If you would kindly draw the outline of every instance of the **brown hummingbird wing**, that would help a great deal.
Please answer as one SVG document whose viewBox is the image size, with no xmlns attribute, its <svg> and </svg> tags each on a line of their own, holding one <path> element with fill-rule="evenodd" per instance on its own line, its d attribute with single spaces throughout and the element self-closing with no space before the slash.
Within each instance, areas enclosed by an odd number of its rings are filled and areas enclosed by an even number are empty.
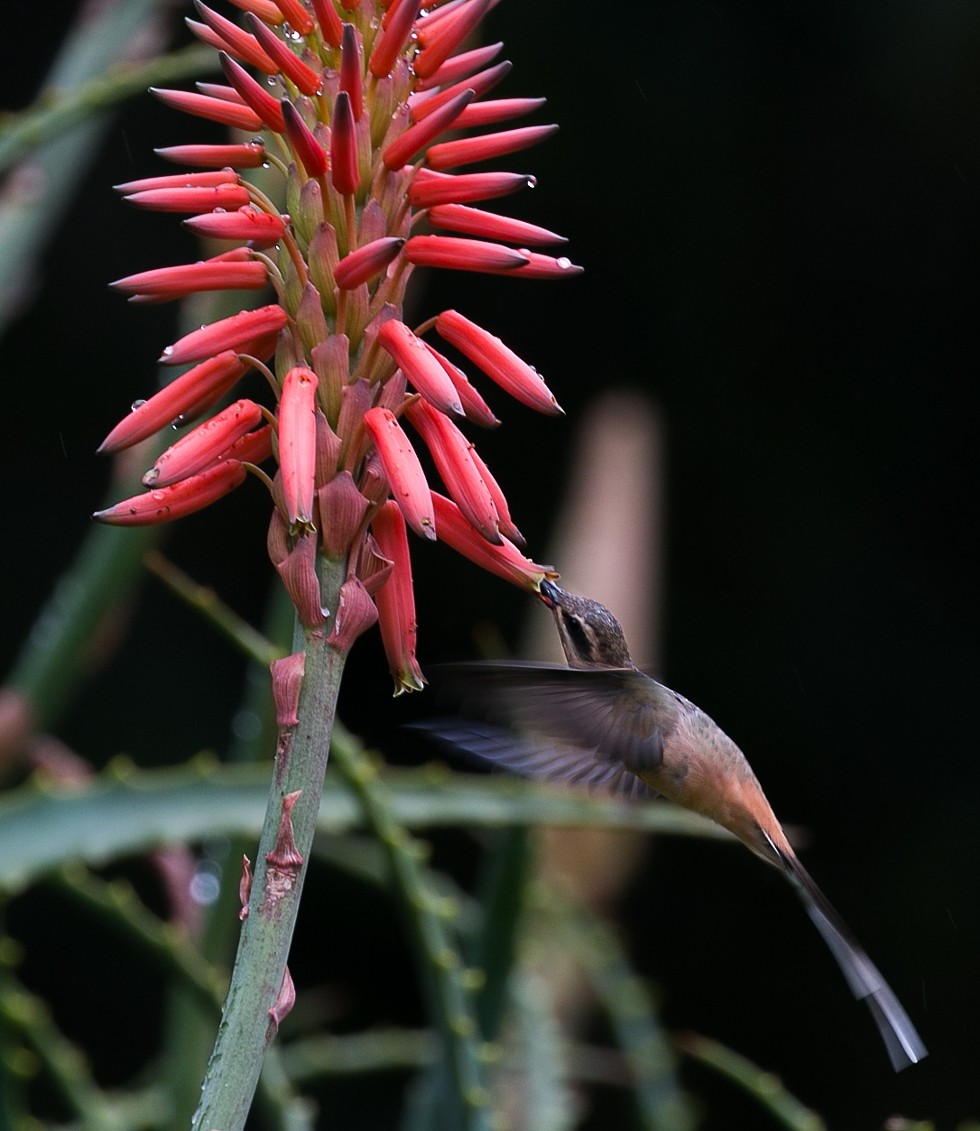
<svg viewBox="0 0 980 1131">
<path fill-rule="evenodd" d="M 653 795 L 649 787 L 638 788 L 639 774 L 659 768 L 663 757 L 663 745 L 676 717 L 676 702 L 667 690 L 634 669 L 572 669 L 558 665 L 478 662 L 427 668 L 434 685 L 466 715 L 479 717 L 488 736 L 487 724 L 499 733 L 502 727 L 506 739 L 482 737 L 469 722 L 453 726 L 453 743 L 484 758 L 530 776 L 584 782 L 617 793 L 634 796 Z M 468 727 L 471 738 L 463 742 Z"/>
<path fill-rule="evenodd" d="M 628 800 L 643 800 L 658 796 L 649 786 L 625 767 L 604 760 L 593 751 L 541 740 L 534 736 L 526 736 L 489 723 L 453 718 L 446 718 L 408 725 L 413 729 L 422 730 L 453 751 L 526 777 L 582 786 Z"/>
</svg>

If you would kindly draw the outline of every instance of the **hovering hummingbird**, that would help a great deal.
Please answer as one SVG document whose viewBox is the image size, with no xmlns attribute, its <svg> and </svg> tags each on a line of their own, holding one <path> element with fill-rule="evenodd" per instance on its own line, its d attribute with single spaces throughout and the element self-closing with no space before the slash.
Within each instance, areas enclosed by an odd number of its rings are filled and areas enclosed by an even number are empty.
<svg viewBox="0 0 980 1131">
<path fill-rule="evenodd" d="M 546 579 L 540 586 L 541 600 L 552 610 L 568 665 L 481 662 L 440 667 L 431 673 L 463 706 L 487 717 L 490 726 L 463 720 L 433 728 L 439 737 L 472 754 L 525 775 L 591 785 L 634 800 L 660 795 L 723 826 L 758 856 L 781 871 L 799 895 L 808 914 L 831 951 L 855 997 L 867 1001 L 896 1072 L 923 1059 L 928 1053 L 914 1026 L 890 987 L 796 856 L 743 753 L 714 721 L 689 700 L 639 671 L 633 662 L 620 624 L 600 603 L 571 594 Z"/>
</svg>

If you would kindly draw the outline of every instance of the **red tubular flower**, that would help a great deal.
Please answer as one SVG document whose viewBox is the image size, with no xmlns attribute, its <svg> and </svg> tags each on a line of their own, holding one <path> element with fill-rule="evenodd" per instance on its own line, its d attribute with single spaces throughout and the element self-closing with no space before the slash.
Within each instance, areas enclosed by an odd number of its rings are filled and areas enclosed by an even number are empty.
<svg viewBox="0 0 980 1131">
<path fill-rule="evenodd" d="M 359 121 L 363 111 L 363 88 L 361 62 L 356 30 L 352 24 L 345 23 L 342 30 L 341 59 L 339 74 L 340 90 L 345 91 L 350 98 L 352 113 L 355 121 Z"/>
<path fill-rule="evenodd" d="M 397 237 L 381 237 L 348 254 L 338 265 L 334 272 L 335 284 L 342 289 L 352 289 L 368 281 L 382 271 L 394 259 L 405 244 L 405 240 Z"/>
<path fill-rule="evenodd" d="M 311 527 L 313 518 L 315 465 L 316 461 L 316 392 L 318 381 L 315 372 L 304 366 L 296 366 L 289 370 L 282 382 L 279 409 L 279 458 L 287 517 L 292 527 Z"/>
<path fill-rule="evenodd" d="M 493 380 L 518 401 L 543 413 L 557 415 L 562 412 L 554 396 L 534 369 L 525 363 L 499 339 L 454 310 L 449 310 L 439 315 L 436 320 L 437 332 L 474 362 Z"/>
<path fill-rule="evenodd" d="M 343 31 L 343 24 L 331 0 L 312 0 L 312 6 L 324 41 L 330 46 L 335 48 L 341 46 Z"/>
<path fill-rule="evenodd" d="M 255 426 L 262 417 L 260 406 L 244 398 L 236 402 L 194 429 L 165 451 L 143 478 L 143 484 L 148 487 L 165 487 L 196 474 L 215 462 L 232 444 Z"/>
<path fill-rule="evenodd" d="M 230 349 L 245 354 L 258 355 L 257 346 L 266 341 L 285 327 L 288 317 L 279 305 L 269 305 L 254 310 L 244 311 L 189 333 L 172 345 L 166 347 L 158 360 L 159 364 L 176 365 L 203 360 L 213 355 Z"/>
<path fill-rule="evenodd" d="M 291 102 L 285 99 L 282 103 L 282 114 L 285 128 L 290 144 L 309 176 L 317 178 L 322 177 L 327 170 L 328 165 L 326 153 Z"/>
<path fill-rule="evenodd" d="M 373 441 L 383 467 L 395 502 L 401 510 L 408 525 L 419 535 L 430 540 L 437 537 L 428 484 L 419 460 L 407 436 L 390 410 L 375 406 L 364 415 L 363 422 Z"/>
<path fill-rule="evenodd" d="M 262 120 L 252 109 L 247 106 L 199 93 L 154 88 L 150 88 L 152 93 L 161 101 L 174 108 L 196 116 L 203 117 L 218 123 L 248 132 L 255 132 L 261 128 Z"/>
<path fill-rule="evenodd" d="M 272 246 L 282 238 L 285 230 L 285 223 L 281 216 L 260 211 L 253 206 L 249 205 L 232 212 L 211 212 L 189 218 L 182 223 L 200 236 L 223 240 L 247 241 L 253 247 L 262 248 Z"/>
<path fill-rule="evenodd" d="M 250 12 L 245 17 L 244 22 L 247 29 L 274 65 L 277 70 L 304 94 L 310 96 L 316 94 L 321 82 L 321 76 L 304 62 L 268 27 L 255 14 Z"/>
<path fill-rule="evenodd" d="M 490 543 L 499 543 L 499 516 L 492 496 L 471 454 L 472 444 L 446 416 L 434 409 L 424 400 L 419 399 L 407 407 L 406 414 L 412 425 L 423 439 L 450 494 L 473 527 Z"/>
<path fill-rule="evenodd" d="M 488 543 L 466 518 L 454 501 L 432 491 L 432 501 L 441 540 L 453 549 L 479 566 L 511 583 L 534 592 L 538 591 L 542 580 L 560 576 L 553 567 L 536 563 L 523 556 L 516 547 L 504 537 L 499 545 Z"/>
<path fill-rule="evenodd" d="M 465 89 L 452 99 L 410 127 L 383 151 L 382 158 L 386 167 L 391 170 L 398 170 L 410 160 L 422 149 L 452 125 L 474 96 L 473 89 Z"/>
<path fill-rule="evenodd" d="M 462 405 L 464 414 L 468 420 L 486 428 L 497 427 L 500 423 L 478 391 L 473 387 L 465 373 L 427 343 L 426 348 L 442 367 L 453 383 Z"/>
<path fill-rule="evenodd" d="M 253 290 L 262 289 L 267 283 L 266 267 L 262 262 L 213 260 L 146 271 L 113 282 L 109 285 L 132 296 L 143 296 L 163 300 L 176 299 L 198 291 L 237 289 Z"/>
<path fill-rule="evenodd" d="M 379 614 L 379 624 L 386 655 L 395 684 L 395 695 L 414 690 L 421 690 L 425 681 L 416 658 L 417 626 L 410 560 L 404 517 L 395 503 L 386 501 L 378 510 L 372 522 L 372 531 L 381 555 L 392 563 L 392 569 L 385 582 L 374 595 Z"/>
<path fill-rule="evenodd" d="M 360 180 L 358 166 L 355 122 L 349 96 L 346 91 L 341 91 L 336 98 L 331 129 L 331 179 L 338 193 L 350 196 L 356 192 Z"/>
<path fill-rule="evenodd" d="M 158 488 L 122 501 L 105 510 L 94 513 L 92 517 L 108 525 L 127 526 L 152 525 L 177 519 L 203 509 L 224 496 L 244 481 L 246 469 L 237 460 L 228 460 L 213 465 L 201 473 L 168 487 Z"/>
<path fill-rule="evenodd" d="M 242 144 L 182 145 L 154 149 L 156 155 L 175 163 L 220 168 L 231 166 L 237 168 L 258 168 L 266 161 L 265 147 L 261 143 L 251 142 Z"/>
<path fill-rule="evenodd" d="M 219 52 L 219 58 L 224 72 L 230 84 L 238 93 L 244 101 L 270 130 L 280 133 L 286 132 L 280 102 L 259 85 L 244 69 L 241 65 L 224 52 Z"/>
<path fill-rule="evenodd" d="M 432 235 L 421 235 L 410 238 L 404 248 L 405 258 L 414 265 L 480 272 L 492 272 L 512 270 L 526 265 L 530 262 L 527 255 L 503 245 L 480 240 Z"/>
<path fill-rule="evenodd" d="M 527 187 L 534 187 L 535 179 L 524 174 L 501 172 L 453 175 L 420 168 L 408 191 L 409 203 L 418 208 L 428 208 L 434 205 L 449 203 L 473 203 L 511 194 Z"/>
<path fill-rule="evenodd" d="M 442 170 L 483 161 L 526 149 L 551 136 L 558 131 L 558 125 L 539 125 L 482 135 L 470 138 L 461 138 L 431 146 L 426 155 L 426 163 L 431 169 Z"/>
<path fill-rule="evenodd" d="M 522 246 L 566 242 L 565 238 L 540 226 L 459 204 L 445 204 L 432 207 L 428 210 L 428 219 L 432 226 L 483 238 L 500 240 Z"/>
<path fill-rule="evenodd" d="M 424 343 L 403 323 L 396 319 L 391 319 L 383 324 L 378 333 L 378 341 L 397 363 L 414 389 L 442 411 L 462 416 L 463 410 L 454 384 L 443 368 L 433 357 Z"/>
<path fill-rule="evenodd" d="M 149 399 L 134 404 L 132 412 L 111 431 L 98 450 L 103 454 L 118 451 L 140 442 L 181 416 L 189 414 L 193 406 L 209 400 L 213 402 L 229 391 L 248 369 L 233 350 L 228 350 L 208 359 L 175 379 Z"/>
<path fill-rule="evenodd" d="M 211 34 L 202 34 L 200 25 L 188 19 L 188 26 L 203 40 L 219 50 L 227 51 L 268 75 L 275 74 L 278 68 L 274 60 L 267 55 L 256 41 L 236 24 L 206 6 L 199 0 L 195 0 L 195 7 Z"/>
<path fill-rule="evenodd" d="M 461 114 L 456 123 L 458 128 L 474 128 L 497 123 L 526 115 L 542 107 L 547 100 L 543 98 L 513 98 L 479 102 L 467 107 Z"/>
<path fill-rule="evenodd" d="M 461 79 L 487 66 L 499 54 L 503 47 L 503 42 L 476 48 L 448 59 L 429 78 L 420 78 L 417 84 L 416 90 L 426 90 L 435 87 L 446 86 L 457 82 Z"/>
<path fill-rule="evenodd" d="M 452 86 L 441 89 L 432 89 L 416 94 L 410 104 L 412 119 L 417 122 L 422 120 L 465 89 L 473 90 L 475 98 L 480 98 L 499 83 L 514 67 L 509 61 L 505 61 L 469 77 Z M 464 108 L 456 120 L 457 126 L 479 103 Z"/>
<path fill-rule="evenodd" d="M 470 0 L 452 11 L 451 15 L 441 15 L 438 9 L 418 33 L 422 48 L 414 63 L 416 73 L 421 79 L 431 78 L 446 61 L 456 48 L 476 26 L 493 4 L 495 0 Z"/>
<path fill-rule="evenodd" d="M 420 688 L 407 527 L 426 540 L 441 539 L 485 568 L 531 591 L 554 572 L 522 556 L 513 543 L 520 538 L 500 486 L 462 429 L 500 423 L 458 365 L 422 339 L 430 328 L 518 401 L 548 414 L 561 412 L 540 376 L 497 337 L 452 309 L 412 330 L 404 315 L 406 290 L 417 266 L 451 268 L 527 278 L 571 277 L 579 271 L 567 260 L 527 249 L 564 241 L 550 230 L 473 206 L 534 185 L 534 178 L 519 172 L 448 173 L 443 170 L 523 150 L 553 133 L 555 126 L 526 126 L 469 137 L 465 130 L 508 122 L 540 108 L 542 98 L 483 100 L 511 70 L 498 45 L 458 51 L 495 0 L 400 0 L 231 0 L 244 14 L 244 28 L 196 0 L 198 20 L 187 21 L 195 35 L 221 52 L 224 81 L 155 92 L 168 106 L 259 137 L 240 143 L 171 146 L 158 153 L 191 169 L 118 185 L 128 203 L 153 210 L 188 213 L 185 226 L 199 236 L 231 242 L 228 250 L 202 261 L 138 272 L 113 284 L 135 302 L 155 302 L 215 289 L 252 290 L 271 284 L 275 294 L 262 305 L 195 329 L 164 349 L 161 363 L 192 367 L 135 409 L 108 434 L 101 451 L 118 451 L 179 420 L 203 419 L 167 449 L 146 475 L 153 489 L 99 513 L 99 520 L 121 525 L 165 521 L 204 507 L 241 483 L 247 467 L 274 457 L 279 468 L 266 477 L 274 507 L 266 546 L 304 625 L 317 627 L 332 618 L 328 640 L 343 652 L 377 615 L 398 691 Z M 268 361 L 269 407 L 244 399 L 220 406 L 250 365 Z M 348 565 L 338 609 L 321 609 L 319 557 Z M 453 500 L 431 492 L 402 418 L 419 433 Z M 251 186 L 241 174 L 264 163 L 283 183 L 270 190 Z"/>
</svg>

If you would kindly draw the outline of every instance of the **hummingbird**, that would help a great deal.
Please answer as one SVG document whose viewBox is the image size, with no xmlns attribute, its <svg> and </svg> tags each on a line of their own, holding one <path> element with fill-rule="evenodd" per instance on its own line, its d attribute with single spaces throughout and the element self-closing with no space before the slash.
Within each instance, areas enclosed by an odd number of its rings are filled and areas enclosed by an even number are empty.
<svg viewBox="0 0 980 1131">
<path fill-rule="evenodd" d="M 790 882 L 839 966 L 854 996 L 867 1002 L 896 1072 L 922 1060 L 928 1052 L 901 1003 L 836 911 L 798 859 L 744 754 L 710 717 L 689 700 L 640 671 L 633 662 L 621 626 L 611 612 L 596 601 L 564 591 L 550 580 L 540 583 L 540 600 L 552 610 L 568 667 L 551 664 L 482 662 L 437 666 L 432 675 L 467 711 L 486 717 L 487 725 L 463 720 L 433 727 L 439 738 L 479 758 L 528 776 L 582 784 L 637 801 L 662 796 L 719 824 Z"/>
</svg>

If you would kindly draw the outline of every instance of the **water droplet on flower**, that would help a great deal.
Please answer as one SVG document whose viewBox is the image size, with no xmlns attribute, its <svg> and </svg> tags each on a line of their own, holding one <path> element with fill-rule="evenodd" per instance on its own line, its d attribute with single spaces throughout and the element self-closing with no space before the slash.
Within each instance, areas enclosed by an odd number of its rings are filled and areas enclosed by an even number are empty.
<svg viewBox="0 0 980 1131">
<path fill-rule="evenodd" d="M 263 162 L 261 167 L 267 170 L 271 168 L 271 164 L 268 162 Z"/>
<path fill-rule="evenodd" d="M 173 352 L 173 346 L 167 346 L 164 348 L 163 353 L 164 356 L 170 356 Z"/>
<path fill-rule="evenodd" d="M 146 399 L 137 399 L 132 402 L 131 407 L 131 411 L 135 411 L 146 403 Z"/>
<path fill-rule="evenodd" d="M 527 188 L 532 189 L 537 187 L 537 178 L 532 175 L 527 177 L 526 184 Z"/>
<path fill-rule="evenodd" d="M 184 414 L 180 414 L 171 421 L 171 428 L 176 431 L 186 424 L 187 420 L 186 416 Z"/>
<path fill-rule="evenodd" d="M 556 263 L 559 268 L 563 270 L 570 268 L 572 264 L 570 259 L 566 257 L 560 257 L 556 259 Z"/>
<path fill-rule="evenodd" d="M 154 502 L 163 502 L 166 500 L 167 496 L 164 490 L 160 489 L 151 492 L 151 497 Z"/>
<path fill-rule="evenodd" d="M 220 214 L 226 213 L 226 209 L 222 207 L 215 207 L 212 211 L 217 214 L 222 213 Z"/>
</svg>

